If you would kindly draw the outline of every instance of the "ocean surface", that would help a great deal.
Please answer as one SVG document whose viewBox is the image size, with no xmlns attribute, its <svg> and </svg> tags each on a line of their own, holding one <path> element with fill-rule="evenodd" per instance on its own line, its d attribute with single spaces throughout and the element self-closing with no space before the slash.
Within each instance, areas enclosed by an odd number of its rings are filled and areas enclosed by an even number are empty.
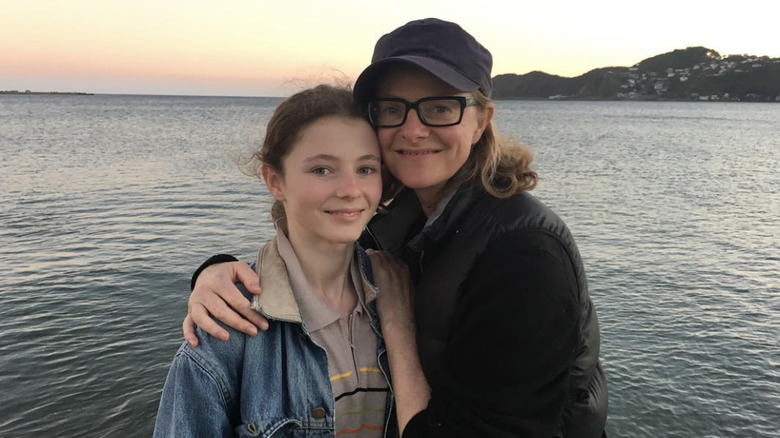
<svg viewBox="0 0 780 438">
<path fill-rule="evenodd" d="M 208 256 L 223 251 L 250 261 L 260 244 L 274 234 L 268 218 L 269 199 L 261 183 L 241 173 L 233 160 L 259 143 L 267 120 L 281 99 L 96 95 L 92 96 L 0 96 L 0 437 L 150 437 L 160 394 L 170 361 L 180 344 L 191 272 Z M 534 193 L 563 217 L 575 235 L 584 260 L 601 325 L 601 353 L 610 388 L 609 437 L 779 437 L 780 418 L 780 104 L 734 103 L 521 101 L 497 103 L 497 126 L 533 149 L 540 183 Z"/>
</svg>

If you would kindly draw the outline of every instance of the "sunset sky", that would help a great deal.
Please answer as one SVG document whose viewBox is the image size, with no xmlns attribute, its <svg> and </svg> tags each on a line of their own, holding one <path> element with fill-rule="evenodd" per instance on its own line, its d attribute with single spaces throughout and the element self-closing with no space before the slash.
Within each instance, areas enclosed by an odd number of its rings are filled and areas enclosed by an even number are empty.
<svg viewBox="0 0 780 438">
<path fill-rule="evenodd" d="M 630 66 L 650 56 L 689 46 L 705 46 L 724 55 L 739 54 L 780 57 L 779 1 L 749 0 L 730 2 L 663 0 L 632 2 L 613 0 L 571 1 L 462 1 L 396 0 L 392 1 L 236 0 L 0 0 L 0 90 L 79 91 L 98 93 L 269 96 L 283 96 L 310 84 L 340 78 L 352 81 L 369 62 L 376 39 L 408 21 L 432 16 L 458 22 L 494 54 L 494 73 L 525 73 L 535 70 L 565 76 L 576 76 L 601 66 Z"/>
</svg>

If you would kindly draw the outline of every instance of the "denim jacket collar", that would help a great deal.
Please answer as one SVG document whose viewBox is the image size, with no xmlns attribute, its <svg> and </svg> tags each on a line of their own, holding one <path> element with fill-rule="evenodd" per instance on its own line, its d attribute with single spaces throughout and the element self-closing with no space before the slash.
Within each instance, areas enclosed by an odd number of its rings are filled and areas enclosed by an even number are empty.
<svg viewBox="0 0 780 438">
<path fill-rule="evenodd" d="M 275 320 L 302 324 L 302 319 L 300 309 L 295 299 L 290 283 L 286 266 L 280 254 L 277 241 L 274 239 L 259 250 L 256 267 L 263 289 L 263 294 L 253 296 L 251 307 L 267 318 Z M 377 289 L 372 282 L 373 278 L 369 259 L 361 247 L 357 244 L 355 249 L 358 260 L 365 299 L 367 304 L 372 302 L 377 297 Z"/>
</svg>

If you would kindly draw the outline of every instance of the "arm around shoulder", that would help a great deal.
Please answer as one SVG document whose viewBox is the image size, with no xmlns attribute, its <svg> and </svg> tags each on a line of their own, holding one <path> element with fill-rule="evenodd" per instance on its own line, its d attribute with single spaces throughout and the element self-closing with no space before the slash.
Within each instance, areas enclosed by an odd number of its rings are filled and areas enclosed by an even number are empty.
<svg viewBox="0 0 780 438">
<path fill-rule="evenodd" d="M 204 270 L 210 266 L 215 264 L 227 262 L 238 262 L 239 260 L 235 257 L 231 255 L 227 254 L 217 254 L 212 256 L 202 263 L 196 270 L 193 274 L 191 278 L 191 291 L 195 289 L 195 287 L 198 278 L 202 272 Z"/>
<path fill-rule="evenodd" d="M 193 288 L 188 301 L 188 313 L 182 325 L 184 337 L 192 347 L 198 347 L 199 340 L 195 333 L 196 325 L 208 334 L 224 341 L 228 340 L 230 334 L 215 321 L 220 321 L 228 326 L 251 336 L 257 335 L 258 327 L 262 330 L 268 329 L 268 321 L 258 313 L 251 309 L 250 302 L 242 293 L 235 283 L 241 283 L 252 295 L 261 293 L 258 274 L 243 262 L 219 262 L 209 265 L 207 260 L 198 270 L 200 275 L 193 275 Z M 224 256 L 219 255 L 211 258 L 210 260 Z"/>
</svg>

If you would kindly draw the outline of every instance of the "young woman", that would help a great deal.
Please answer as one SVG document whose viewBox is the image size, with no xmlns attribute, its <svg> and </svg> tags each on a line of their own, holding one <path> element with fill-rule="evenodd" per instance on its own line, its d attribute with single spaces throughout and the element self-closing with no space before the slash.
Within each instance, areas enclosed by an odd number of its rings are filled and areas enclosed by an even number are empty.
<svg viewBox="0 0 780 438">
<path fill-rule="evenodd" d="M 405 352 L 389 357 L 399 424 L 404 437 L 603 437 L 607 413 L 607 385 L 599 359 L 599 329 L 582 262 L 572 235 L 559 217 L 528 193 L 536 184 L 536 174 L 529 169 L 531 153 L 498 137 L 491 123 L 495 108 L 489 99 L 492 90 L 490 53 L 457 24 L 434 19 L 412 21 L 379 39 L 372 62 L 356 80 L 354 98 L 368 107 L 379 141 L 386 170 L 383 199 L 389 201 L 386 214 L 377 214 L 360 240 L 368 247 L 382 249 L 402 259 L 410 269 L 415 290 L 413 296 L 405 285 L 403 271 L 394 270 L 378 275 L 383 293 L 380 310 L 388 351 L 415 342 L 419 356 Z M 236 278 L 260 294 L 257 278 L 240 263 L 218 263 L 211 260 L 199 269 L 184 325 L 185 338 L 196 344 L 192 322 L 224 340 L 226 334 L 209 318 L 209 313 L 242 331 L 253 332 L 241 315 L 265 329 L 265 321 L 249 313 L 231 282 Z M 383 263 L 392 263 L 385 252 L 371 255 Z"/>
<path fill-rule="evenodd" d="M 272 212 L 277 228 L 276 238 L 260 249 L 255 270 L 264 284 L 264 294 L 255 296 L 251 306 L 273 322 L 264 336 L 250 337 L 234 331 L 227 344 L 202 335 L 200 348 L 195 349 L 185 343 L 176 354 L 164 387 L 154 432 L 155 437 L 282 436 L 345 436 L 378 437 L 395 435 L 394 426 L 388 419 L 391 411 L 387 360 L 377 321 L 374 301 L 377 294 L 368 257 L 356 242 L 377 207 L 381 197 L 380 152 L 374 132 L 348 90 L 323 85 L 292 96 L 278 107 L 269 123 L 262 149 L 255 155 L 257 172 L 276 201 Z"/>
</svg>

